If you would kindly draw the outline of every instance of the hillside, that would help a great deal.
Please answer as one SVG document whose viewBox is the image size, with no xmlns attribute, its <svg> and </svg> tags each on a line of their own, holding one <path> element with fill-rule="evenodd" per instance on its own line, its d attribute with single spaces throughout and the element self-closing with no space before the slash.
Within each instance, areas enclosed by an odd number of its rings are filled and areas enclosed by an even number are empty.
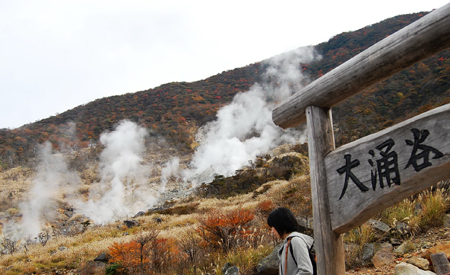
<svg viewBox="0 0 450 275">
<path fill-rule="evenodd" d="M 11 237 L 1 237 L 0 272 L 5 274 L 208 274 L 225 275 L 224 267 L 237 266 L 242 275 L 277 274 L 276 265 L 263 273 L 257 273 L 261 266 L 261 260 L 276 250 L 277 241 L 266 224 L 267 214 L 277 206 L 289 207 L 303 224 L 305 233 L 313 234 L 307 223 L 311 221 L 311 203 L 308 161 L 304 146 L 283 146 L 273 151 L 267 156 L 258 160 L 231 178 L 218 177 L 209 185 L 202 185 L 195 194 L 182 200 L 167 201 L 162 205 L 104 225 L 94 224 L 61 199 L 54 211 L 54 217 L 34 240 L 29 239 L 17 240 Z M 396 274 L 394 270 L 396 265 L 426 260 L 429 251 L 441 251 L 450 245 L 450 233 L 449 214 L 444 214 L 450 210 L 449 185 L 448 180 L 435 188 L 403 201 L 397 206 L 385 210 L 373 218 L 386 228 L 374 226 L 368 222 L 343 235 L 346 251 L 346 274 Z M 10 223 L 23 218 L 15 207 L 0 213 L 4 232 L 20 228 L 19 224 Z M 3 188 L 7 182 L 20 181 L 30 170 L 0 172 L 0 184 Z M 386 249 L 390 258 L 377 263 L 373 259 Z M 85 194 L 85 189 L 79 189 L 79 194 Z M 367 254 L 367 247 L 373 249 Z"/>
<path fill-rule="evenodd" d="M 0 129 L 0 272 L 11 274 L 136 274 L 151 270 L 160 274 L 223 274 L 222 267 L 227 261 L 237 264 L 243 274 L 255 274 L 257 262 L 272 251 L 277 242 L 264 224 L 268 213 L 277 206 L 287 206 L 307 224 L 311 217 L 311 203 L 307 146 L 303 126 L 284 131 L 272 124 L 271 110 L 285 95 L 296 91 L 392 33 L 418 19 L 426 13 L 397 16 L 352 32 L 342 33 L 314 47 L 306 47 L 191 83 L 181 82 L 168 83 L 152 89 L 99 99 L 52 117 L 14 129 Z M 405 70 L 332 108 L 338 146 L 375 132 L 430 109 L 450 102 L 450 50 L 446 50 Z M 444 217 L 450 208 L 448 181 L 373 217 L 388 224 L 390 231 L 381 235 L 367 223 L 346 234 L 347 267 L 355 272 L 362 268 L 373 268 L 371 262 L 361 263 L 364 244 L 370 242 L 378 246 L 384 242 L 403 244 L 409 249 L 395 255 L 397 259 L 409 257 L 408 253 L 419 254 L 424 247 L 423 234 L 431 229 L 442 233 L 425 248 L 433 247 L 438 239 L 450 241 L 449 228 L 442 228 Z M 407 224 L 407 231 L 398 230 L 398 224 Z M 98 256 L 107 257 L 101 261 L 93 261 Z"/>
<path fill-rule="evenodd" d="M 111 130 L 120 120 L 129 119 L 150 130 L 153 136 L 163 137 L 169 145 L 182 153 L 191 154 L 195 146 L 194 133 L 201 126 L 214 119 L 221 106 L 228 104 L 237 93 L 248 91 L 253 84 L 271 82 L 276 87 L 277 83 L 266 76 L 266 70 L 269 65 L 269 59 L 254 64 L 221 73 L 201 81 L 189 83 L 169 83 L 152 89 L 99 99 L 52 117 L 11 130 L 7 129 L 0 129 L 0 167 L 6 168 L 26 164 L 36 156 L 33 149 L 39 142 L 50 141 L 56 150 L 62 142 L 80 148 L 85 148 L 91 143 L 97 143 L 101 133 Z M 449 102 L 450 75 L 449 68 L 449 50 L 438 54 L 403 71 L 339 105 L 333 109 L 336 126 L 339 130 L 336 139 L 338 145 L 369 134 L 424 111 Z M 385 37 L 416 20 L 427 13 L 419 13 L 394 17 L 353 32 L 342 33 L 315 47 L 316 52 L 321 55 L 322 59 L 296 65 L 308 78 L 303 79 L 302 85 L 321 76 Z M 68 123 L 75 123 L 75 136 L 67 137 Z"/>
</svg>

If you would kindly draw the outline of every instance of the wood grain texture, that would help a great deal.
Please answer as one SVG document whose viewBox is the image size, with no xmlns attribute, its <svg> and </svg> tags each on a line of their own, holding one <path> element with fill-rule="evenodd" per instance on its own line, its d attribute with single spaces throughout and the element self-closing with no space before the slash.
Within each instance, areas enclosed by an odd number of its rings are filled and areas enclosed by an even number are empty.
<svg viewBox="0 0 450 275">
<path fill-rule="evenodd" d="M 305 109 L 309 106 L 316 106 L 326 108 L 331 108 L 349 97 L 378 82 L 383 80 L 404 69 L 422 60 L 450 47 L 450 3 L 434 11 L 379 42 L 308 85 L 293 95 L 272 112 L 272 118 L 275 124 L 283 128 L 293 127 L 306 121 Z"/>
<path fill-rule="evenodd" d="M 380 211 L 399 202 L 404 199 L 442 180 L 450 178 L 450 104 L 447 104 L 379 132 L 343 146 L 327 155 L 325 159 L 328 193 L 331 212 L 331 221 L 333 230 L 338 233 L 343 233 L 363 223 Z M 342 167 L 351 167 L 347 162 L 346 156 L 350 156 L 348 163 L 354 163 L 352 168 L 347 170 Z M 347 187 L 345 190 L 345 177 L 351 173 L 355 178 L 348 177 Z M 364 188 L 359 188 L 354 179 L 358 179 Z M 377 175 L 376 183 L 372 183 L 372 175 Z M 386 160 L 392 161 L 388 167 Z M 423 131 L 428 131 L 428 137 Z M 383 179 L 382 185 L 379 179 Z M 391 180 L 389 185 L 388 176 Z"/>
<path fill-rule="evenodd" d="M 345 275 L 345 254 L 343 244 L 342 235 L 334 233 L 331 226 L 330 213 L 330 207 L 326 182 L 327 182 L 325 170 L 325 155 L 335 149 L 332 123 L 331 110 L 311 106 L 307 108 L 308 128 L 308 145 L 310 165 L 311 183 L 311 190 L 313 205 L 314 235 L 317 260 L 317 270 L 319 275 Z"/>
</svg>

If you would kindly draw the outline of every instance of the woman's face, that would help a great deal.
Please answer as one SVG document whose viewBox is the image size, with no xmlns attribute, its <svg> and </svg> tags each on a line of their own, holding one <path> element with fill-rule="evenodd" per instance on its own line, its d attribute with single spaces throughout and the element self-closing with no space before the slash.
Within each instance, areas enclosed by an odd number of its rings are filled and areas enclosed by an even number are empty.
<svg viewBox="0 0 450 275">
<path fill-rule="evenodd" d="M 281 239 L 281 237 L 277 231 L 273 226 L 271 229 L 271 230 L 274 235 L 278 238 Z"/>
</svg>

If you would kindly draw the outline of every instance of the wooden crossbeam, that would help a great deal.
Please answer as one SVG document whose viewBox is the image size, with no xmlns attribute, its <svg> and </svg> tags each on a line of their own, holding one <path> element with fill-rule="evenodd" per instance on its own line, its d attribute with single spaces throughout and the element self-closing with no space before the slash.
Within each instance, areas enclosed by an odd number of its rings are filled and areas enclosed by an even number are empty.
<svg viewBox="0 0 450 275">
<path fill-rule="evenodd" d="M 308 85 L 290 97 L 282 104 L 273 110 L 272 117 L 275 124 L 283 128 L 293 127 L 306 121 L 305 109 L 309 106 L 315 106 L 325 108 L 331 108 L 351 96 L 360 92 L 365 89 L 422 60 L 450 47 L 450 3 L 439 9 L 435 10 L 418 20 L 379 42 Z"/>
</svg>

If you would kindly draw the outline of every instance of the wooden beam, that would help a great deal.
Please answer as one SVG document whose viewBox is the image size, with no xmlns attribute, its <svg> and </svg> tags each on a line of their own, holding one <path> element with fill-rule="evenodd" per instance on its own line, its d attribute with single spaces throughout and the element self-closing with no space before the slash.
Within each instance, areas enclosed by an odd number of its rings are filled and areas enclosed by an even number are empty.
<svg viewBox="0 0 450 275">
<path fill-rule="evenodd" d="M 313 205 L 314 234 L 317 262 L 317 270 L 319 275 L 345 275 L 345 254 L 342 236 L 332 231 L 330 216 L 330 208 L 326 183 L 325 162 L 325 155 L 335 149 L 331 114 L 331 110 L 311 106 L 307 108 L 308 130 L 308 143 L 311 179 L 311 190 Z"/>
<path fill-rule="evenodd" d="M 316 106 L 326 108 L 331 108 L 349 97 L 378 82 L 383 80 L 404 69 L 422 60 L 450 47 L 450 3 L 434 11 L 379 42 L 308 85 L 293 95 L 284 103 L 274 109 L 272 116 L 274 123 L 283 128 L 293 127 L 306 121 L 305 109 L 309 106 Z"/>
<path fill-rule="evenodd" d="M 333 230 L 338 233 L 343 233 L 363 223 L 382 210 L 397 203 L 410 196 L 421 191 L 442 180 L 450 178 L 450 104 L 447 104 L 381 131 L 340 147 L 326 156 L 325 160 L 328 194 L 331 212 L 331 221 Z"/>
</svg>

